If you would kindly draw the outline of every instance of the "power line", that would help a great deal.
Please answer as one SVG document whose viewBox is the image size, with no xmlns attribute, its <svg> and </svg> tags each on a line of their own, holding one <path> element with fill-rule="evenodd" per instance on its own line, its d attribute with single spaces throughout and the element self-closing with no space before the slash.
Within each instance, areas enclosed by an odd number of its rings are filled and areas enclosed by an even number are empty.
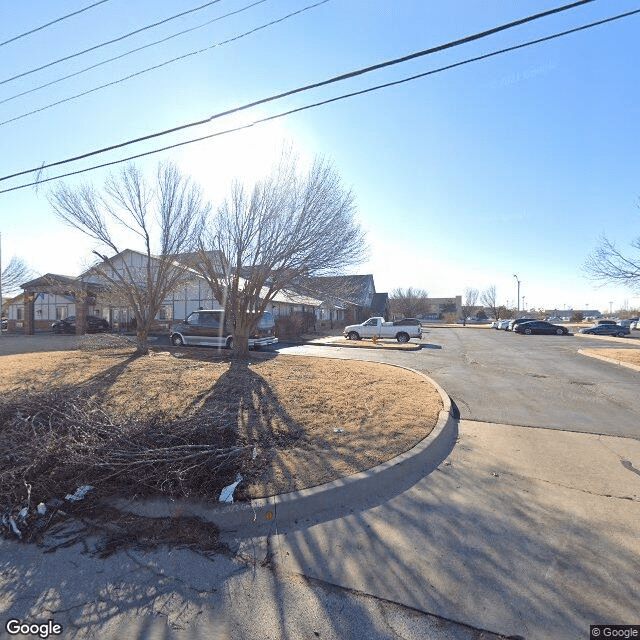
<svg viewBox="0 0 640 640">
<path fill-rule="evenodd" d="M 292 17 L 326 3 L 331 0 L 320 0 L 320 1 L 296 11 L 228 39 L 201 49 L 171 59 L 113 81 L 57 101 L 12 118 L 0 122 L 0 127 L 10 123 L 38 113 L 103 89 L 126 81 L 181 60 L 203 53 L 217 47 L 225 45 L 264 29 L 284 21 Z"/>
<path fill-rule="evenodd" d="M 222 0 L 211 0 L 211 1 L 197 7 L 190 9 L 157 22 L 143 27 L 113 39 L 108 41 L 103 42 L 83 50 L 48 63 L 41 66 L 0 81 L 0 85 L 5 84 L 11 81 L 25 76 L 55 65 L 59 63 L 79 56 L 94 50 L 125 39 L 144 31 L 166 23 L 183 16 L 200 10 L 221 1 Z"/>
<path fill-rule="evenodd" d="M 370 72 L 451 48 L 487 37 L 494 34 L 541 18 L 577 7 L 595 1 L 593 0 L 581 0 L 576 2 L 530 16 L 478 33 L 421 51 L 354 71 L 258 100 L 213 115 L 205 119 L 177 126 L 163 131 L 133 139 L 62 160 L 1 177 L 0 182 L 5 180 L 48 168 L 65 164 L 158 137 L 166 135 L 185 129 L 206 124 L 218 118 L 245 110 L 309 90 L 362 75 Z"/>
<path fill-rule="evenodd" d="M 1 100 L 0 105 L 5 103 L 76 76 L 80 75 L 88 71 L 120 59 L 137 52 L 199 29 L 228 17 L 238 14 L 258 5 L 268 1 L 269 0 L 257 0 L 250 4 L 196 26 L 178 32 L 156 41 L 130 50 L 117 56 L 102 61 L 75 72 Z"/>
<path fill-rule="evenodd" d="M 67 14 L 48 23 L 13 37 L 5 41 L 0 43 L 0 47 L 12 42 L 41 30 L 75 15 L 76 15 L 109 1 L 110 0 L 99 0 L 99 1 L 74 12 Z"/>
<path fill-rule="evenodd" d="M 256 120 L 250 123 L 197 138 L 181 142 L 105 163 L 43 179 L 3 190 L 0 190 L 0 194 L 9 192 L 80 174 L 114 165 L 188 145 L 242 130 L 296 113 L 346 99 L 408 82 L 502 54 L 538 44 L 604 24 L 640 13 L 638 9 L 568 30 L 509 47 L 471 58 L 435 69 L 398 80 L 389 82 L 310 104 Z"/>
</svg>

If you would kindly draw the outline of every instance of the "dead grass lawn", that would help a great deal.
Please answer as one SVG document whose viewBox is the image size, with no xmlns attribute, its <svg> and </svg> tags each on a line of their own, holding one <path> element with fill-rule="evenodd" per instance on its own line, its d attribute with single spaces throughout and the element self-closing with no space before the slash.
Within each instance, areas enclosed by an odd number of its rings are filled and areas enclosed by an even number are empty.
<svg viewBox="0 0 640 640">
<path fill-rule="evenodd" d="M 238 489 L 237 498 L 262 497 L 310 487 L 367 469 L 408 450 L 431 432 L 442 408 L 442 401 L 436 389 L 422 377 L 402 369 L 374 363 L 257 353 L 248 363 L 233 363 L 213 350 L 191 349 L 152 352 L 148 356 L 135 358 L 129 349 L 111 349 L 99 351 L 66 351 L 0 356 L 4 374 L 0 380 L 0 394 L 16 391 L 22 394 L 36 394 L 42 390 L 99 383 L 104 408 L 117 417 L 167 422 L 177 418 L 214 410 L 230 418 L 242 441 L 254 444 L 253 455 L 240 471 L 246 479 Z M 201 496 L 212 500 L 218 496 Z"/>
<path fill-rule="evenodd" d="M 640 349 L 583 349 L 583 353 L 603 356 L 624 362 L 640 366 Z"/>
</svg>

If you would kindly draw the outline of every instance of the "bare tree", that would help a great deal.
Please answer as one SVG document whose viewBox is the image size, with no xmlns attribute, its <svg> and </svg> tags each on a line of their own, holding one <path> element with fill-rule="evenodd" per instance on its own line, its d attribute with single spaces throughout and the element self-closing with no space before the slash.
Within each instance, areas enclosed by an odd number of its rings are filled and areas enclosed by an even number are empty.
<svg viewBox="0 0 640 640">
<path fill-rule="evenodd" d="M 31 279 L 33 274 L 31 270 L 23 259 L 14 256 L 10 260 L 6 267 L 2 271 L 0 280 L 2 289 L 2 293 L 11 294 L 19 290 L 20 285 Z"/>
<path fill-rule="evenodd" d="M 417 317 L 427 313 L 429 309 L 428 294 L 426 290 L 409 287 L 407 289 L 397 288 L 391 291 L 389 297 L 389 304 L 390 310 L 393 315 L 401 315 L 405 317 Z"/>
<path fill-rule="evenodd" d="M 366 255 L 364 234 L 356 220 L 353 194 L 343 188 L 337 172 L 323 158 L 316 158 L 309 170 L 303 176 L 298 172 L 296 159 L 284 152 L 281 160 L 269 177 L 256 183 L 250 191 L 238 183 L 233 185 L 230 195 L 221 205 L 210 221 L 201 242 L 197 267 L 233 321 L 233 348 L 235 357 L 246 358 L 248 351 L 248 339 L 255 330 L 260 316 L 280 290 L 298 285 L 302 286 L 317 277 L 337 275 L 351 265 L 361 263 Z M 228 259 L 222 262 L 210 256 L 223 255 Z"/>
<path fill-rule="evenodd" d="M 464 292 L 464 302 L 462 306 L 463 321 L 463 325 L 466 325 L 466 321 L 467 317 L 474 313 L 477 307 L 477 302 L 479 294 L 478 289 L 472 288 L 466 288 Z"/>
<path fill-rule="evenodd" d="M 83 186 L 75 190 L 62 183 L 49 193 L 49 201 L 54 210 L 63 221 L 97 241 L 104 249 L 93 251 L 102 261 L 90 271 L 90 275 L 105 285 L 112 303 L 118 302 L 129 307 L 135 316 L 137 337 L 137 353 L 144 354 L 148 352 L 148 336 L 150 328 L 163 302 L 178 285 L 184 283 L 188 270 L 177 258 L 182 254 L 193 251 L 196 247 L 198 230 L 203 216 L 208 213 L 209 205 L 203 202 L 200 189 L 183 176 L 173 164 L 160 164 L 157 169 L 155 185 L 149 185 L 137 167 L 128 164 L 117 176 L 112 175 L 105 181 L 104 194 L 100 194 L 91 186 Z M 135 250 L 143 257 L 136 266 L 120 258 L 124 247 L 120 245 L 120 238 L 123 233 L 127 239 L 133 238 Z M 110 257 L 107 252 L 116 253 Z"/>
<path fill-rule="evenodd" d="M 636 292 L 640 290 L 640 235 L 631 242 L 631 247 L 637 251 L 637 255 L 626 255 L 611 241 L 604 234 L 600 240 L 600 244 L 588 258 L 585 264 L 585 270 L 592 279 L 603 284 L 610 283 L 621 284 Z"/>
<path fill-rule="evenodd" d="M 483 306 L 489 309 L 494 319 L 498 320 L 503 317 L 506 310 L 504 306 L 498 305 L 497 301 L 496 286 L 492 285 L 485 289 L 480 296 L 480 301 Z"/>
</svg>

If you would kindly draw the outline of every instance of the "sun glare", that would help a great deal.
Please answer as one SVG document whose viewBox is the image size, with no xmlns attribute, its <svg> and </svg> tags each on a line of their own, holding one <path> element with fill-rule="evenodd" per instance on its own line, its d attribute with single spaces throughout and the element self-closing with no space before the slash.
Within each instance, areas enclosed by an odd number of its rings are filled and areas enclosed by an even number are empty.
<svg viewBox="0 0 640 640">
<path fill-rule="evenodd" d="M 214 205 L 222 200 L 227 193 L 233 181 L 237 180 L 249 186 L 258 180 L 268 175 L 285 148 L 290 148 L 299 158 L 299 167 L 303 168 L 307 166 L 313 154 L 309 154 L 294 138 L 282 121 L 273 121 L 237 131 L 188 146 L 174 153 L 172 160 L 177 163 L 182 172 L 202 186 L 206 196 Z M 213 132 L 236 128 L 258 119 L 264 115 L 253 112 L 251 119 L 241 113 L 216 122 L 210 131 Z"/>
</svg>

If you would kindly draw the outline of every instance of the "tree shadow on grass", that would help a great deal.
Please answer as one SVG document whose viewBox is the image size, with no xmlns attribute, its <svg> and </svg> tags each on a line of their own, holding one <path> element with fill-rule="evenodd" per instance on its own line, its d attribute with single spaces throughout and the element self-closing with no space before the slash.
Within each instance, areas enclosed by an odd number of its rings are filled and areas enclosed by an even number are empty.
<svg viewBox="0 0 640 640">
<path fill-rule="evenodd" d="M 374 436 L 359 433 L 357 445 L 344 446 L 340 441 L 342 429 L 335 428 L 331 415 L 327 415 L 325 433 L 310 432 L 306 425 L 295 419 L 285 405 L 291 403 L 291 399 L 280 398 L 266 379 L 252 367 L 253 362 L 231 360 L 227 371 L 221 375 L 211 388 L 194 399 L 193 407 L 197 414 L 209 420 L 213 416 L 225 428 L 233 430 L 239 445 L 245 448 L 238 471 L 244 478 L 237 488 L 233 499 L 242 500 L 286 493 L 341 477 L 345 467 L 357 471 L 371 467 L 362 451 L 372 450 L 380 444 Z M 328 454 L 337 451 L 337 456 Z"/>
</svg>

